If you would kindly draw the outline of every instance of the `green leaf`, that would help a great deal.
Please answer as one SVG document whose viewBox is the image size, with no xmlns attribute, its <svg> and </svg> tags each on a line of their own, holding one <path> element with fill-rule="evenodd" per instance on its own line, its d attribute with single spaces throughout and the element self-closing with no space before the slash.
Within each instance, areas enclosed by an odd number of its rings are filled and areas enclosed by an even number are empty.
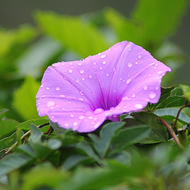
<svg viewBox="0 0 190 190">
<path fill-rule="evenodd" d="M 30 125 L 31 132 L 30 141 L 34 143 L 39 142 L 41 142 L 41 139 L 43 135 L 43 132 L 33 124 Z"/>
<path fill-rule="evenodd" d="M 100 32 L 93 26 L 78 17 L 65 16 L 56 14 L 57 13 L 49 12 L 45 12 L 39 11 L 35 13 L 35 18 L 37 22 L 44 32 L 49 35 L 56 39 L 65 46 L 69 49 L 74 51 L 84 58 L 90 55 L 93 55 L 103 51 L 107 49 L 109 45 L 105 42 L 104 38 Z"/>
<path fill-rule="evenodd" d="M 141 38 L 141 37 L 139 34 L 140 30 L 141 31 L 140 27 L 139 27 L 137 22 L 133 22 L 135 21 L 133 19 L 129 19 L 124 16 L 115 10 L 111 8 L 106 8 L 103 12 L 105 18 L 107 22 L 115 31 L 117 35 L 118 41 L 122 41 L 124 40 L 131 41 L 136 44 L 142 45 Z"/>
<path fill-rule="evenodd" d="M 9 119 L 5 119 L 5 120 L 0 121 L 0 139 L 1 139 L 6 136 L 12 132 L 14 132 L 16 129 L 16 125 L 18 125 L 18 122 L 14 120 Z"/>
<path fill-rule="evenodd" d="M 180 86 L 182 89 L 185 96 L 190 103 L 190 86 L 186 85 L 180 85 Z"/>
<path fill-rule="evenodd" d="M 147 125 L 136 125 L 138 126 L 129 127 L 121 130 L 117 132 L 112 141 L 111 144 L 114 150 L 112 151 L 114 152 L 118 152 L 124 149 L 128 146 L 133 144 L 138 143 L 144 139 L 148 137 L 151 131 L 150 127 Z"/>
<path fill-rule="evenodd" d="M 33 168 L 29 171 L 23 176 L 23 182 L 21 186 L 21 190 L 25 190 L 44 189 L 57 189 L 58 184 L 67 180 L 69 177 L 68 173 L 67 173 L 64 171 L 58 170 L 50 164 L 46 162 L 46 163 L 41 164 Z"/>
<path fill-rule="evenodd" d="M 139 0 L 132 14 L 132 17 L 140 22 L 141 26 L 143 30 L 141 34 L 142 40 L 157 43 L 173 33 L 176 29 L 187 6 L 188 0 L 180 0 L 182 1 L 174 0 L 166 0 L 168 1 L 162 0 Z"/>
<path fill-rule="evenodd" d="M 71 156 L 65 161 L 61 167 L 62 168 L 67 170 L 71 170 L 70 169 L 84 161 L 88 160 L 89 158 L 90 157 L 79 155 L 74 155 L 72 156 Z"/>
<path fill-rule="evenodd" d="M 111 140 L 112 139 L 114 135 L 117 130 L 124 126 L 125 123 L 123 122 L 115 122 L 117 123 L 112 122 L 114 123 L 109 123 L 103 126 L 100 132 L 100 137 L 95 136 L 97 135 L 92 134 L 88 134 L 88 136 L 92 139 L 93 143 L 93 145 L 95 149 L 99 155 L 99 156 L 103 158 L 105 155 L 107 151 L 110 144 Z"/>
<path fill-rule="evenodd" d="M 14 154 L 10 154 L 6 156 L 1 160 L 0 161 L 0 166 L 1 170 L 0 171 L 0 175 L 4 175 L 10 173 L 10 172 L 23 166 L 32 160 L 33 159 L 29 156 L 21 153 L 12 153 Z"/>
<path fill-rule="evenodd" d="M 151 129 L 151 130 L 149 137 L 141 141 L 141 143 L 153 143 L 164 142 L 168 140 L 168 135 L 167 130 L 165 126 L 159 122 L 158 116 L 154 115 L 156 114 L 145 112 L 134 112 L 130 115 L 133 116 L 135 120 L 143 124 L 148 125 Z M 127 120 L 126 121 L 127 123 Z"/>
<path fill-rule="evenodd" d="M 55 150 L 60 148 L 62 144 L 62 142 L 58 139 L 50 139 L 47 144 L 47 145 L 51 150 Z"/>
<path fill-rule="evenodd" d="M 44 67 L 44 69 L 51 59 L 57 55 L 58 55 L 62 52 L 63 52 L 61 45 L 56 41 L 50 38 L 44 37 L 40 39 L 36 42 L 37 43 L 31 45 L 27 51 L 18 59 L 16 63 L 18 71 L 16 74 L 16 75 L 20 77 L 33 76 L 34 78 L 41 77 L 41 72 Z M 34 62 L 34 58 L 36 58 L 35 60 Z"/>
<path fill-rule="evenodd" d="M 0 120 L 2 120 L 6 113 L 7 112 L 10 110 L 6 109 L 1 109 L 0 112 Z"/>
<path fill-rule="evenodd" d="M 167 121 L 174 121 L 174 120 L 176 117 L 179 110 L 178 108 L 167 108 L 163 109 L 159 109 L 154 112 L 155 115 L 156 113 L 156 115 L 161 117 L 162 118 Z M 186 124 L 190 123 L 190 118 L 182 111 L 181 110 L 179 117 L 178 116 L 179 121 L 185 124 Z"/>
<path fill-rule="evenodd" d="M 23 119 L 27 120 L 37 118 L 39 117 L 36 108 L 36 99 L 35 97 L 40 85 L 39 83 L 35 81 L 32 77 L 28 76 L 25 80 L 21 87 L 14 92 L 13 103 L 13 105 L 14 107 L 23 118 Z"/>
<path fill-rule="evenodd" d="M 6 148 L 10 148 L 17 140 L 16 136 L 16 132 L 11 135 L 12 136 L 6 137 L 0 140 L 0 150 L 2 150 Z M 3 152 L 0 152 L 0 156 L 3 155 Z M 21 135 L 23 135 L 23 132 L 21 132 Z"/>
<path fill-rule="evenodd" d="M 155 104 L 149 104 L 147 108 L 149 109 L 147 110 L 153 111 L 157 109 L 168 108 L 172 107 L 176 107 L 183 106 L 185 103 L 185 99 L 181 92 L 181 89 L 177 87 L 176 89 L 174 86 L 170 86 L 172 87 L 165 88 L 161 88 L 161 96 L 159 102 Z"/>
</svg>

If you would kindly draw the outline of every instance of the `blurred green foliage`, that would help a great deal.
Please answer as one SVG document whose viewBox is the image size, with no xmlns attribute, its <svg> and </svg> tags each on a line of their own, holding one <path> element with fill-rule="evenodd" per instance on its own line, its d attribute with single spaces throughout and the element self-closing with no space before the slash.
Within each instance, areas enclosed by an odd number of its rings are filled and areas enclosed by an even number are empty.
<svg viewBox="0 0 190 190">
<path fill-rule="evenodd" d="M 180 48 L 169 41 L 169 37 L 176 31 L 188 5 L 188 0 L 139 0 L 129 18 L 127 18 L 112 8 L 108 8 L 99 12 L 72 17 L 51 12 L 34 11 L 35 26 L 23 25 L 19 28 L 14 30 L 0 29 L 0 157 L 17 141 L 20 146 L 15 146 L 12 153 L 7 155 L 0 160 L 0 189 L 5 190 L 15 189 L 40 190 L 66 189 L 73 190 L 95 189 L 102 190 L 154 190 L 177 190 L 181 189 L 186 190 L 190 188 L 190 180 L 189 161 L 190 157 L 189 144 L 189 132 L 190 114 L 189 110 L 181 111 L 176 124 L 175 131 L 184 147 L 183 151 L 174 143 L 174 139 L 161 122 L 159 118 L 166 120 L 172 126 L 180 107 L 188 107 L 190 100 L 190 87 L 186 85 L 174 86 L 162 89 L 160 101 L 156 104 L 149 104 L 143 112 L 133 113 L 122 115 L 122 122 L 104 124 L 95 132 L 87 134 L 80 134 L 67 130 L 60 129 L 58 125 L 50 122 L 55 131 L 49 135 L 43 134 L 48 130 L 49 124 L 40 129 L 39 126 L 49 122 L 48 118 L 39 118 L 37 114 L 35 96 L 40 85 L 40 81 L 47 66 L 62 60 L 66 61 L 80 59 L 104 51 L 116 42 L 124 40 L 131 41 L 147 49 L 156 58 L 172 68 L 172 73 L 167 74 L 164 78 L 163 84 L 172 84 L 172 80 L 178 68 L 184 64 L 184 55 Z"/>
</svg>

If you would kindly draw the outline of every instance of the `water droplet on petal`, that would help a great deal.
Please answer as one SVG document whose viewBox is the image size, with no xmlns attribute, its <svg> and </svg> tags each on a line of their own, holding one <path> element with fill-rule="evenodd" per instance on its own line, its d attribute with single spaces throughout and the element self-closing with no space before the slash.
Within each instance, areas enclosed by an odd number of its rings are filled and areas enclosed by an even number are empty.
<svg viewBox="0 0 190 190">
<path fill-rule="evenodd" d="M 79 123 L 76 122 L 74 122 L 73 125 L 75 126 Z"/>
<path fill-rule="evenodd" d="M 76 79 L 76 82 L 79 82 L 79 79 Z"/>
<path fill-rule="evenodd" d="M 95 61 L 93 64 L 96 65 Z"/>
<path fill-rule="evenodd" d="M 106 57 L 106 55 L 102 55 L 99 57 L 104 58 Z"/>
<path fill-rule="evenodd" d="M 103 64 L 106 64 L 106 61 L 103 61 Z"/>
<path fill-rule="evenodd" d="M 80 120 L 84 118 L 84 116 L 79 116 L 79 118 Z"/>
<path fill-rule="evenodd" d="M 84 70 L 80 70 L 80 73 L 84 73 Z"/>
<path fill-rule="evenodd" d="M 139 60 L 141 57 L 141 55 L 138 55 Z"/>
<path fill-rule="evenodd" d="M 72 61 L 71 63 L 70 61 L 70 65 L 73 65 Z"/>
<path fill-rule="evenodd" d="M 60 89 L 60 87 L 56 87 L 56 90 L 59 91 Z"/>
<path fill-rule="evenodd" d="M 69 69 L 69 73 L 72 73 L 73 72 L 72 69 Z"/>
<path fill-rule="evenodd" d="M 94 129 L 98 128 L 99 127 L 101 123 L 99 122 L 98 122 L 94 125 Z"/>
<path fill-rule="evenodd" d="M 74 117 L 74 115 L 72 114 L 69 116 Z"/>
<path fill-rule="evenodd" d="M 100 70 L 102 70 L 102 67 L 100 67 Z"/>
<path fill-rule="evenodd" d="M 89 75 L 89 78 L 92 78 L 92 75 Z"/>
<path fill-rule="evenodd" d="M 65 96 L 66 95 L 61 95 L 59 96 L 64 98 Z"/>
<path fill-rule="evenodd" d="M 87 118 L 92 119 L 94 118 L 91 116 Z"/>
<path fill-rule="evenodd" d="M 129 66 L 127 67 L 132 67 L 132 63 L 130 62 L 129 61 L 127 65 Z"/>
<path fill-rule="evenodd" d="M 78 65 L 82 65 L 83 64 L 79 62 Z"/>
<path fill-rule="evenodd" d="M 49 90 L 51 88 L 47 87 L 46 86 L 46 90 Z"/>
<path fill-rule="evenodd" d="M 135 104 L 135 108 L 142 109 L 143 106 L 140 104 Z"/>
<path fill-rule="evenodd" d="M 144 90 L 147 90 L 148 88 L 147 84 L 146 86 L 145 84 L 143 87 Z"/>
<path fill-rule="evenodd" d="M 49 107 L 56 105 L 55 104 L 55 102 L 54 101 L 51 101 L 47 102 L 46 106 Z"/>
<path fill-rule="evenodd" d="M 132 95 L 133 99 L 135 96 L 134 92 Z"/>
<path fill-rule="evenodd" d="M 128 85 L 131 80 L 132 79 L 130 79 L 129 78 L 126 82 Z"/>
<path fill-rule="evenodd" d="M 151 99 L 155 98 L 156 94 L 156 93 L 152 91 L 153 92 L 150 92 L 149 96 Z"/>
<path fill-rule="evenodd" d="M 65 123 L 65 127 L 69 126 L 68 125 L 68 123 Z"/>
<path fill-rule="evenodd" d="M 97 108 L 94 112 L 95 115 L 102 113 L 104 110 L 101 108 Z"/>
</svg>

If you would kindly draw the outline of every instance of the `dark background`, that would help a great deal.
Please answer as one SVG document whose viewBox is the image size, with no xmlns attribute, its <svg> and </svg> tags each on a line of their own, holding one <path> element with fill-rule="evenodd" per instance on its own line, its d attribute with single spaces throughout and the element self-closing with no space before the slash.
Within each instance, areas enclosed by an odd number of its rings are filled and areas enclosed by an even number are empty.
<svg viewBox="0 0 190 190">
<path fill-rule="evenodd" d="M 9 28 L 17 28 L 21 24 L 26 23 L 30 23 L 34 24 L 32 16 L 32 12 L 37 9 L 44 10 L 51 10 L 56 12 L 62 14 L 76 15 L 101 10 L 107 7 L 111 7 L 119 11 L 125 15 L 125 16 L 129 17 L 131 12 L 135 6 L 136 0 L 77 0 L 20 0 L 0 0 L 0 27 Z M 190 30 L 190 8 L 189 6 L 180 24 L 178 29 L 174 35 L 169 39 L 178 45 L 185 53 L 186 57 L 186 63 L 179 71 L 176 77 L 175 83 L 179 83 L 190 84 L 190 36 L 189 38 Z"/>
</svg>

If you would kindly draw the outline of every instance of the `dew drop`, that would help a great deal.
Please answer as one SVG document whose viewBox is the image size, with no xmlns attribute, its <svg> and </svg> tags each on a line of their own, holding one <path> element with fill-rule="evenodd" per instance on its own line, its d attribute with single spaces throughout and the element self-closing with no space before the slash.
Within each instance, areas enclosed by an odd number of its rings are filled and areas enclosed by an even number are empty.
<svg viewBox="0 0 190 190">
<path fill-rule="evenodd" d="M 79 62 L 78 65 L 82 65 L 83 64 Z"/>
<path fill-rule="evenodd" d="M 104 68 L 100 67 L 100 71 L 101 70 Z"/>
<path fill-rule="evenodd" d="M 84 70 L 80 70 L 81 75 L 83 72 L 84 74 Z"/>
<path fill-rule="evenodd" d="M 127 67 L 132 67 L 132 63 L 130 62 L 129 61 L 127 65 L 129 66 Z"/>
<path fill-rule="evenodd" d="M 68 123 L 65 123 L 65 127 L 68 127 Z"/>
<path fill-rule="evenodd" d="M 94 118 L 91 116 L 87 118 L 92 119 Z"/>
<path fill-rule="evenodd" d="M 74 115 L 73 114 L 70 115 L 73 119 Z"/>
<path fill-rule="evenodd" d="M 43 84 L 42 83 L 41 88 L 43 88 Z"/>
<path fill-rule="evenodd" d="M 131 80 L 132 79 L 130 79 L 129 78 L 126 82 L 128 85 Z"/>
<path fill-rule="evenodd" d="M 132 95 L 133 99 L 135 96 L 134 92 Z"/>
<path fill-rule="evenodd" d="M 106 64 L 106 61 L 103 61 L 103 64 Z"/>
<path fill-rule="evenodd" d="M 78 126 L 76 125 L 79 123 L 75 122 L 73 124 L 74 126 Z"/>
<path fill-rule="evenodd" d="M 60 87 L 56 87 L 56 90 L 59 91 L 60 89 Z"/>
<path fill-rule="evenodd" d="M 92 63 L 95 65 L 96 65 L 96 62 Z"/>
<path fill-rule="evenodd" d="M 69 73 L 72 73 L 73 72 L 72 69 L 69 69 Z"/>
<path fill-rule="evenodd" d="M 98 128 L 99 127 L 101 123 L 99 122 L 98 122 L 94 125 L 94 129 Z"/>
<path fill-rule="evenodd" d="M 76 79 L 76 82 L 79 82 L 79 79 Z"/>
<path fill-rule="evenodd" d="M 143 106 L 140 104 L 135 104 L 135 108 L 142 109 Z"/>
<path fill-rule="evenodd" d="M 79 118 L 80 120 L 84 118 L 84 116 L 79 116 Z"/>
<path fill-rule="evenodd" d="M 141 55 L 138 55 L 139 60 L 141 57 Z"/>
<path fill-rule="evenodd" d="M 82 78 L 83 81 L 86 79 Z"/>
<path fill-rule="evenodd" d="M 60 97 L 64 98 L 66 96 L 64 95 L 60 95 Z"/>
<path fill-rule="evenodd" d="M 46 106 L 49 107 L 56 105 L 55 104 L 55 102 L 54 101 L 51 101 L 47 102 Z"/>
<path fill-rule="evenodd" d="M 105 55 L 101 55 L 100 58 L 105 58 L 107 56 Z"/>
<path fill-rule="evenodd" d="M 138 62 L 135 62 L 135 64 L 138 64 Z"/>
<path fill-rule="evenodd" d="M 71 63 L 70 61 L 70 65 L 73 65 L 72 61 Z"/>
<path fill-rule="evenodd" d="M 46 86 L 46 90 L 49 90 L 51 88 L 47 87 Z"/>
<path fill-rule="evenodd" d="M 151 99 L 155 98 L 156 94 L 156 93 L 152 91 L 153 92 L 150 92 L 149 96 Z"/>
<path fill-rule="evenodd" d="M 86 117 L 87 116 L 92 114 L 90 113 L 92 112 L 89 111 L 85 112 Z"/>
<path fill-rule="evenodd" d="M 147 84 L 146 86 L 145 84 L 143 87 L 144 90 L 147 90 L 148 88 Z"/>
<path fill-rule="evenodd" d="M 109 73 L 107 73 L 106 76 L 109 76 Z"/>
<path fill-rule="evenodd" d="M 95 115 L 102 113 L 104 110 L 101 108 L 97 108 L 94 112 Z"/>
<path fill-rule="evenodd" d="M 92 78 L 92 75 L 89 75 L 89 78 Z"/>
</svg>

